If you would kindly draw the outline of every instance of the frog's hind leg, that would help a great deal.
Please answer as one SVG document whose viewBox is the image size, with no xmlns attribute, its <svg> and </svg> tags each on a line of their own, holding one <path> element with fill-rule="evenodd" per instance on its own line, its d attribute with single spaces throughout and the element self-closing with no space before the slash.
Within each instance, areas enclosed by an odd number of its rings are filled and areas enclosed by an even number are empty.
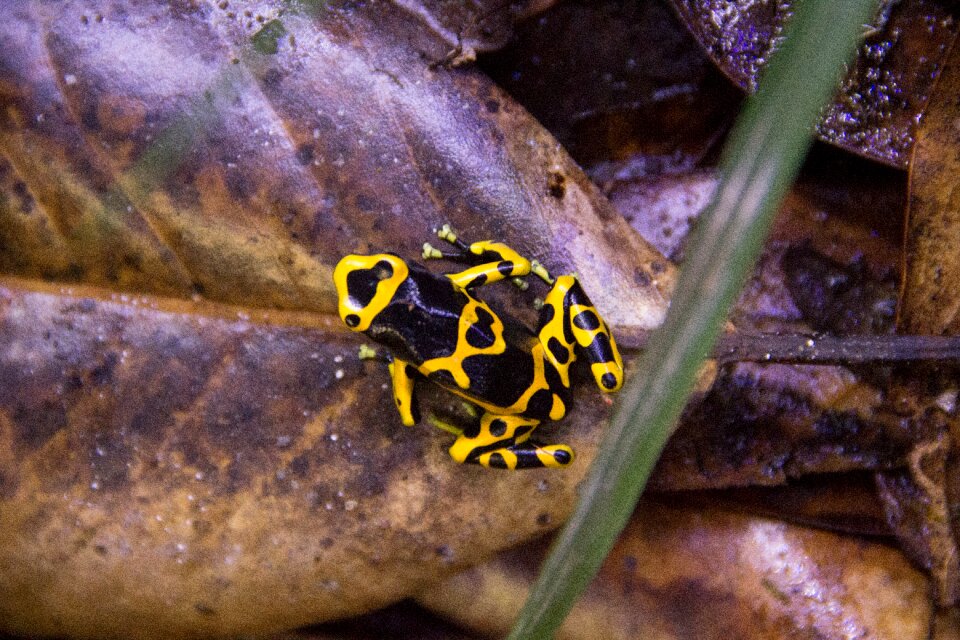
<svg viewBox="0 0 960 640">
<path fill-rule="evenodd" d="M 583 355 L 590 363 L 591 372 L 599 388 L 609 393 L 619 390 L 623 382 L 623 363 L 613 335 L 576 278 L 570 275 L 556 277 L 554 285 L 545 298 L 537 333 L 540 341 L 546 348 L 545 352 L 548 358 L 560 375 L 564 385 L 569 385 L 569 368 L 577 354 Z"/>
<path fill-rule="evenodd" d="M 539 423 L 539 420 L 517 416 L 506 416 L 484 413 L 479 424 L 463 432 L 450 448 L 450 455 L 458 462 L 479 464 L 486 467 L 512 469 L 567 466 L 573 459 L 573 451 L 569 446 L 561 444 L 544 446 L 529 440 L 530 434 Z"/>
<path fill-rule="evenodd" d="M 476 463 L 489 468 L 496 468 L 513 470 L 529 468 L 554 468 L 565 467 L 572 462 L 574 455 L 571 448 L 566 445 L 541 445 L 532 441 L 529 441 L 498 449 L 483 454 L 477 458 Z"/>
</svg>

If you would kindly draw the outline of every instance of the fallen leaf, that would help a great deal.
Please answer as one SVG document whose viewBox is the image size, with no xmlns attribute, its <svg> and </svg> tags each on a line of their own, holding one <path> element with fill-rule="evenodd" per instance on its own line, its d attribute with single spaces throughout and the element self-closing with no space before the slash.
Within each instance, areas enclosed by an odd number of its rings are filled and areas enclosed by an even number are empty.
<svg viewBox="0 0 960 640">
<path fill-rule="evenodd" d="M 866 27 L 856 63 L 848 73 L 834 102 L 826 111 L 818 127 L 820 138 L 853 152 L 902 168 L 907 166 L 914 140 L 914 131 L 957 30 L 956 12 L 953 4 L 929 0 L 885 0 L 880 6 L 873 24 Z M 680 17 L 720 69 L 742 88 L 753 91 L 772 49 L 780 38 L 785 20 L 792 13 L 793 1 L 766 2 L 713 0 L 706 2 L 670 0 Z"/>
<path fill-rule="evenodd" d="M 671 639 L 816 637 L 829 639 L 855 636 L 902 640 L 928 638 L 932 612 L 924 576 L 888 545 L 764 519 L 725 512 L 719 508 L 693 509 L 647 501 L 637 512 L 596 577 L 557 635 L 560 640 L 608 640 L 648 637 Z M 418 601 L 447 618 L 487 634 L 499 636 L 506 632 L 523 602 L 547 545 L 542 544 L 509 551 L 487 565 L 469 570 L 418 596 Z"/>
<path fill-rule="evenodd" d="M 308 323 L 278 312 L 248 319 L 247 312 L 212 304 L 142 297 L 112 299 L 90 289 L 27 291 L 8 279 L 0 290 L 0 381 L 0 451 L 0 619 L 7 630 L 28 634 L 121 637 L 135 624 L 141 637 L 228 635 L 285 628 L 370 610 L 404 597 L 428 582 L 551 528 L 565 518 L 597 441 L 609 408 L 595 392 L 578 393 L 578 422 L 544 432 L 571 443 L 581 455 L 566 473 L 544 470 L 509 475 L 452 463 L 446 451 L 452 437 L 443 431 L 399 426 L 382 367 L 355 358 L 359 340 L 326 320 Z M 441 410 L 449 398 L 429 385 L 422 386 L 425 410 Z"/>
<path fill-rule="evenodd" d="M 699 402 L 689 404 L 648 485 L 652 490 L 663 491 L 784 484 L 788 479 L 813 474 L 900 467 L 913 443 L 904 418 L 883 407 L 883 392 L 843 367 L 774 365 L 739 363 L 721 369 L 712 387 Z"/>
<path fill-rule="evenodd" d="M 838 366 L 735 363 L 721 369 L 712 388 L 690 402 L 649 483 L 653 490 L 668 491 L 783 484 L 809 474 L 894 468 L 903 465 L 914 441 L 907 428 L 909 419 L 884 404 L 885 369 L 876 367 L 853 369 Z M 904 182 L 899 172 L 883 166 L 868 166 L 859 158 L 840 158 L 837 151 L 820 149 L 781 208 L 767 245 L 731 316 L 739 331 L 749 333 L 836 333 L 889 328 L 896 299 L 894 270 L 902 237 L 895 223 L 902 211 Z M 716 180 L 710 171 L 691 174 L 619 179 L 609 185 L 610 198 L 634 227 L 648 234 L 660 250 L 679 258 L 687 230 L 694 226 Z M 860 210 L 865 201 L 883 221 L 878 223 Z"/>
<path fill-rule="evenodd" d="M 654 177 L 612 181 L 607 194 L 611 201 L 630 223 L 663 254 L 678 264 L 682 262 L 688 234 L 696 220 L 709 203 L 718 182 L 716 171 L 702 170 L 690 173 L 659 175 Z"/>
<path fill-rule="evenodd" d="M 227 6 L 179 12 L 162 3 L 141 3 L 133 14 L 110 11 L 91 0 L 48 13 L 43 3 L 21 3 L 4 24 L 3 101 L 5 112 L 0 147 L 14 172 L 8 179 L 13 192 L 29 196 L 8 199 L 0 228 L 11 229 L 0 246 L 4 264 L 18 265 L 12 274 L 187 297 L 194 293 L 217 301 L 271 308 L 334 311 L 331 267 L 348 251 L 388 250 L 415 257 L 431 228 L 448 221 L 469 238 L 497 237 L 556 270 L 577 271 L 588 290 L 606 294 L 602 309 L 613 324 L 653 327 L 663 318 L 673 268 L 625 225 L 571 160 L 540 127 L 479 72 L 430 66 L 446 48 L 400 9 L 322 8 L 313 13 L 265 3 L 236 14 Z M 275 54 L 262 54 L 252 42 L 270 20 L 279 20 L 285 31 Z M 51 233 L 59 245 L 52 268 L 46 261 Z M 23 222 L 25 200 L 38 221 Z M 562 194 L 549 186 L 562 175 Z M 35 255 L 21 250 L 32 245 L 45 251 Z"/>
<path fill-rule="evenodd" d="M 891 392 L 892 398 L 917 414 L 910 427 L 915 440 L 906 470 L 880 475 L 878 479 L 890 523 L 904 549 L 931 574 L 936 599 L 941 606 L 960 603 L 960 530 L 952 517 L 960 504 L 958 455 L 960 450 L 955 414 L 957 375 L 953 367 L 936 362 L 902 372 L 898 387 Z M 960 49 L 952 49 L 920 127 L 911 166 L 908 216 L 904 248 L 904 268 L 897 322 L 899 332 L 955 336 L 960 328 L 956 311 L 960 308 L 960 269 L 956 260 L 957 234 L 960 230 L 955 183 L 958 168 L 957 153 L 960 143 L 956 128 L 956 97 L 960 82 Z"/>
<path fill-rule="evenodd" d="M 904 251 L 905 259 L 898 328 L 902 332 L 942 334 L 960 333 L 960 226 L 960 193 L 956 185 L 960 162 L 955 152 L 960 146 L 960 133 L 956 125 L 956 96 L 960 88 L 960 51 L 954 49 L 945 67 L 917 135 L 917 142 L 910 172 L 908 221 Z"/>
<path fill-rule="evenodd" d="M 957 560 L 957 545 L 950 517 L 953 503 L 948 502 L 945 486 L 947 479 L 947 461 L 952 443 L 948 432 L 942 432 L 920 439 L 909 454 L 909 467 L 905 470 L 878 474 L 878 485 L 890 527 L 896 533 L 900 546 L 921 566 L 930 573 L 937 603 L 942 606 L 952 606 L 960 600 L 960 565 Z"/>
<path fill-rule="evenodd" d="M 665 3 L 606 0 L 599 2 L 566 2 L 517 25 L 516 36 L 509 46 L 480 60 L 483 69 L 536 116 L 563 144 L 599 184 L 618 178 L 688 171 L 707 159 L 732 121 L 743 96 L 713 66 Z"/>
</svg>

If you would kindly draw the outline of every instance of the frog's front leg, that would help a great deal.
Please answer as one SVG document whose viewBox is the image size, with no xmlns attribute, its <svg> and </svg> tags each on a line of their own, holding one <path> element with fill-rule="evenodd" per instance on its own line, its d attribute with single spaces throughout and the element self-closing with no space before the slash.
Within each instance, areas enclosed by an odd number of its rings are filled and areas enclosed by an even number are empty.
<svg viewBox="0 0 960 640">
<path fill-rule="evenodd" d="M 461 288 L 468 289 L 500 281 L 509 278 L 513 279 L 515 283 L 524 284 L 520 279 L 532 273 L 534 263 L 506 244 L 488 240 L 479 241 L 468 244 L 462 241 L 448 225 L 443 225 L 437 232 L 437 236 L 451 244 L 458 250 L 454 252 L 444 252 L 425 242 L 422 255 L 424 259 L 447 259 L 472 265 L 471 267 L 460 272 L 448 274 L 448 278 Z"/>
<path fill-rule="evenodd" d="M 395 358 L 391 358 L 388 367 L 392 382 L 394 401 L 400 415 L 402 423 L 406 426 L 413 426 L 419 419 L 417 408 L 414 403 L 413 395 L 416 371 L 415 367 L 405 361 Z"/>
<path fill-rule="evenodd" d="M 530 263 L 525 258 L 523 262 L 508 261 L 506 260 L 482 264 L 451 274 L 446 275 L 456 286 L 467 289 L 497 282 L 509 278 L 522 278 L 530 273 Z"/>
<path fill-rule="evenodd" d="M 473 463 L 492 468 L 514 469 L 567 466 L 573 459 L 573 451 L 569 446 L 561 444 L 555 445 L 541 445 L 529 440 L 530 434 L 540 422 L 535 419 L 512 415 L 497 415 L 486 412 L 482 417 L 478 425 L 464 431 L 449 449 L 450 455 L 459 463 Z"/>
<path fill-rule="evenodd" d="M 406 426 L 412 426 L 419 421 L 418 411 L 413 398 L 416 370 L 410 363 L 396 358 L 388 353 L 382 353 L 366 345 L 362 345 L 358 356 L 363 360 L 375 360 L 387 364 L 392 383 L 394 401 L 400 415 L 402 423 Z"/>
</svg>

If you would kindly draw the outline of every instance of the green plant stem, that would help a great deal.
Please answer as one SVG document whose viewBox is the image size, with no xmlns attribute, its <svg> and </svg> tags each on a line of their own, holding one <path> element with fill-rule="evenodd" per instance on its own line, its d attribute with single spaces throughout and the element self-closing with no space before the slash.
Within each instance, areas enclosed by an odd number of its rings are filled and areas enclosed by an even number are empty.
<svg viewBox="0 0 960 640">
<path fill-rule="evenodd" d="M 722 179 L 712 204 L 702 218 L 682 270 L 666 321 L 653 335 L 636 372 L 623 392 L 596 459 L 582 486 L 580 500 L 569 522 L 558 536 L 514 628 L 509 640 L 550 639 L 595 574 L 625 525 L 693 387 L 699 368 L 714 344 L 731 305 L 755 261 L 775 211 L 796 174 L 810 144 L 819 111 L 835 90 L 843 63 L 849 59 L 874 5 L 873 0 L 806 0 L 798 3 L 779 50 L 773 55 L 756 94 L 747 100 L 721 160 Z"/>
</svg>

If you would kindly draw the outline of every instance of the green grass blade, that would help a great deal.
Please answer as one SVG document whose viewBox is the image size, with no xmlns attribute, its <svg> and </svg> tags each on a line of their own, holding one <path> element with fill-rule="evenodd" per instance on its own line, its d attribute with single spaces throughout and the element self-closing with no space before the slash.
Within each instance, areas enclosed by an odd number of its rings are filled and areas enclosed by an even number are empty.
<svg viewBox="0 0 960 640">
<path fill-rule="evenodd" d="M 712 204 L 700 221 L 664 325 L 653 335 L 636 372 L 623 392 L 596 459 L 582 486 L 581 498 L 569 522 L 560 533 L 509 638 L 513 640 L 549 639 L 594 575 L 626 523 L 693 386 L 697 372 L 716 339 L 732 303 L 754 263 L 774 213 L 805 156 L 820 109 L 834 93 L 844 61 L 849 60 L 875 5 L 873 0 L 805 0 L 797 4 L 779 51 L 773 56 L 756 93 L 746 103 L 721 160 L 722 179 Z"/>
</svg>

